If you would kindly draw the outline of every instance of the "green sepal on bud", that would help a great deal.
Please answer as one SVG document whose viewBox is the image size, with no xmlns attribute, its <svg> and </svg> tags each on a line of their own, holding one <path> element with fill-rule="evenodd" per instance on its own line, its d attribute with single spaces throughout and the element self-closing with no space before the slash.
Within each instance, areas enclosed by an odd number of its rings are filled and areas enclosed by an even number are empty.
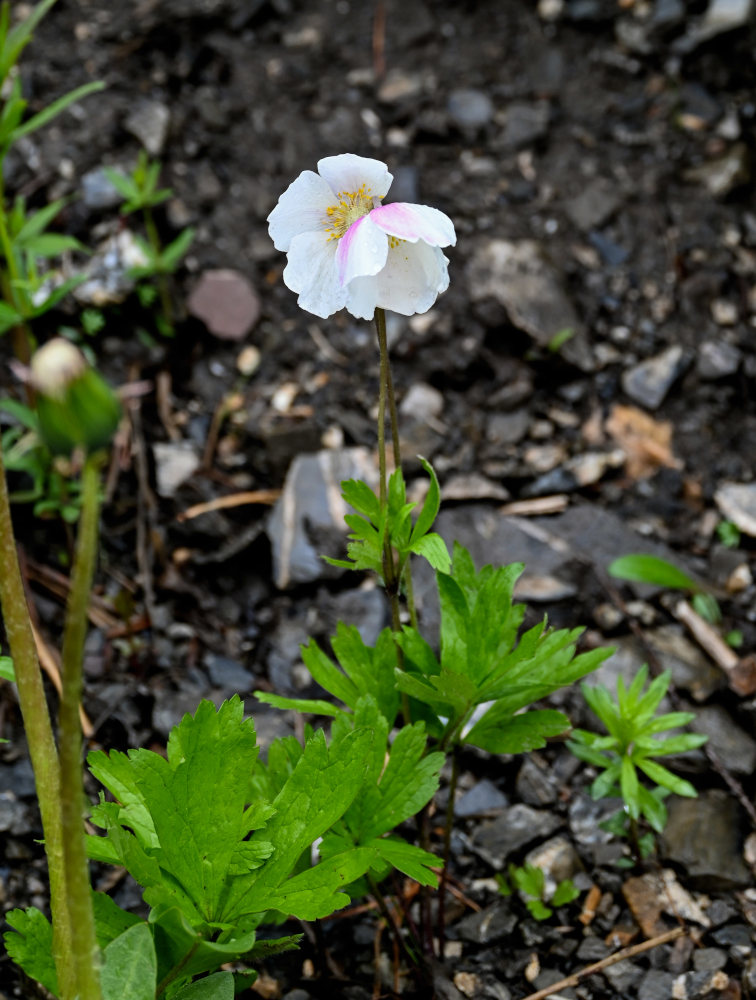
<svg viewBox="0 0 756 1000">
<path fill-rule="evenodd" d="M 90 453 L 109 446 L 121 418 L 121 405 L 116 395 L 75 346 L 63 338 L 54 338 L 36 352 L 31 361 L 31 382 L 37 394 L 37 409 L 40 436 L 53 454 L 69 456 L 78 448 Z"/>
</svg>

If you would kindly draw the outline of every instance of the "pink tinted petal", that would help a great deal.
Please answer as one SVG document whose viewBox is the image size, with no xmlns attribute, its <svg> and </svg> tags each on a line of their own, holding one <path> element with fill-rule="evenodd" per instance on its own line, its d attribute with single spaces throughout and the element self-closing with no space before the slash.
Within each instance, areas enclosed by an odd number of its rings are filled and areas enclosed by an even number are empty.
<svg viewBox="0 0 756 1000">
<path fill-rule="evenodd" d="M 352 224 L 338 242 L 336 253 L 336 259 L 341 285 L 348 285 L 354 278 L 375 275 L 385 266 L 388 249 L 388 240 L 386 234 L 371 223 L 369 216 L 364 216 Z"/>
<path fill-rule="evenodd" d="M 286 252 L 293 238 L 304 232 L 324 229 L 327 208 L 334 204 L 333 194 L 328 184 L 317 174 L 312 171 L 304 171 L 289 186 L 279 199 L 278 203 L 268 217 L 269 233 L 277 249 Z"/>
<path fill-rule="evenodd" d="M 419 239 L 432 246 L 443 247 L 456 244 L 456 236 L 453 224 L 445 214 L 434 208 L 428 206 L 405 203 L 394 203 L 375 207 L 370 214 L 371 221 L 389 235 L 415 243 Z"/>
<path fill-rule="evenodd" d="M 321 159 L 317 165 L 319 174 L 330 186 L 334 193 L 349 192 L 356 192 L 364 185 L 368 194 L 373 197 L 383 197 L 387 192 L 393 179 L 385 164 L 375 159 L 362 157 L 349 153 Z"/>
<path fill-rule="evenodd" d="M 425 312 L 433 305 L 439 293 L 445 291 L 449 283 L 447 259 L 439 248 L 420 241 L 414 243 L 405 242 L 396 247 L 390 249 L 385 267 L 376 277 L 355 279 L 348 288 L 347 310 L 362 318 L 372 318 L 354 310 L 353 305 L 371 304 L 405 315 Z"/>
<path fill-rule="evenodd" d="M 343 308 L 346 302 L 346 293 L 339 280 L 334 243 L 327 240 L 324 232 L 307 232 L 293 238 L 289 248 L 287 265 L 283 273 L 284 283 L 293 291 L 299 293 L 298 302 L 301 308 L 322 318 L 326 318 Z"/>
</svg>

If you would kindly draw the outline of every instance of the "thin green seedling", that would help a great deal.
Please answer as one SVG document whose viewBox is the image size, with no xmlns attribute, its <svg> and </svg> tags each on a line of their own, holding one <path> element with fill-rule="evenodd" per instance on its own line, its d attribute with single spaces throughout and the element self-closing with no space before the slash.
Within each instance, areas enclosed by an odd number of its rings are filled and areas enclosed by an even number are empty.
<svg viewBox="0 0 756 1000">
<path fill-rule="evenodd" d="M 711 624 L 718 624 L 722 618 L 720 607 L 714 595 L 705 589 L 702 584 L 668 560 L 649 554 L 632 554 L 617 558 L 608 567 L 609 575 L 619 579 L 648 584 L 665 588 L 682 590 L 690 594 L 692 605 L 699 615 Z"/>
<path fill-rule="evenodd" d="M 159 187 L 159 183 L 162 166 L 158 160 L 150 160 L 146 151 L 141 150 L 135 166 L 129 174 L 110 168 L 105 168 L 105 174 L 124 200 L 121 209 L 121 214 L 125 216 L 141 212 L 147 240 L 137 239 L 147 263 L 141 267 L 131 268 L 130 276 L 138 282 L 137 289 L 141 304 L 146 308 L 152 305 L 156 292 L 151 282 L 155 280 L 160 300 L 162 313 L 158 318 L 159 331 L 166 336 L 174 336 L 175 312 L 168 279 L 177 270 L 188 250 L 194 237 L 194 228 L 186 227 L 168 246 L 163 246 L 152 210 L 173 196 L 172 189 Z"/>
<path fill-rule="evenodd" d="M 649 671 L 644 664 L 628 687 L 620 676 L 617 681 L 616 698 L 602 685 L 581 684 L 581 690 L 588 706 L 606 729 L 606 735 L 575 728 L 566 746 L 579 758 L 600 770 L 591 787 L 591 794 L 594 799 L 618 797 L 622 799 L 622 807 L 607 823 L 606 828 L 615 835 L 628 837 L 635 862 L 639 864 L 653 851 L 655 835 L 663 832 L 668 816 L 664 800 L 670 793 L 686 797 L 697 797 L 694 786 L 659 763 L 657 758 L 691 751 L 707 742 L 707 736 L 699 733 L 682 732 L 663 737 L 657 735 L 687 725 L 696 718 L 690 711 L 656 714 L 669 686 L 671 675 L 668 670 L 654 678 L 644 691 Z M 646 833 L 642 829 L 642 821 L 651 828 Z"/>
<path fill-rule="evenodd" d="M 509 865 L 507 874 L 497 873 L 496 878 L 500 894 L 506 897 L 512 895 L 515 891 L 519 892 L 529 912 L 537 921 L 544 921 L 553 915 L 554 909 L 569 904 L 579 896 L 580 892 L 569 878 L 561 881 L 549 891 L 545 874 L 541 868 L 526 862 L 523 866 Z"/>
</svg>

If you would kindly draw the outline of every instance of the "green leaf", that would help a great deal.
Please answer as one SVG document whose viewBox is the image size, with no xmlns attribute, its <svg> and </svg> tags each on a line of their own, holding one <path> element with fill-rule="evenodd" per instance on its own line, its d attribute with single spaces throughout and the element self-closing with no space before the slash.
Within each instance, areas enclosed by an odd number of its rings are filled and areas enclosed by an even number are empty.
<svg viewBox="0 0 756 1000">
<path fill-rule="evenodd" d="M 693 595 L 692 601 L 692 605 L 695 611 L 706 621 L 712 624 L 718 624 L 722 619 L 722 613 L 716 598 L 711 594 L 703 592 L 699 592 Z"/>
<path fill-rule="evenodd" d="M 431 533 L 419 537 L 410 544 L 410 551 L 425 558 L 434 569 L 443 573 L 448 573 L 451 565 L 451 561 L 446 544 L 440 535 Z"/>
<path fill-rule="evenodd" d="M 571 902 L 580 895 L 580 890 L 578 890 L 570 878 L 559 882 L 551 900 L 552 905 L 556 907 L 562 906 Z"/>
<path fill-rule="evenodd" d="M 420 884 L 436 888 L 438 884 L 438 878 L 432 869 L 441 865 L 441 860 L 431 853 L 397 838 L 393 837 L 383 837 L 369 842 L 366 846 L 372 846 L 383 860 Z"/>
<path fill-rule="evenodd" d="M 59 213 L 66 203 L 66 199 L 62 198 L 50 203 L 30 216 L 24 218 L 23 225 L 15 235 L 14 242 L 18 245 L 24 245 L 26 241 L 43 233 Z M 24 213 L 23 200 L 19 199 L 17 204 L 20 208 L 20 214 Z"/>
<path fill-rule="evenodd" d="M 35 907 L 30 907 L 25 910 L 19 909 L 10 910 L 5 915 L 6 920 L 13 930 L 4 934 L 4 942 L 9 956 L 31 978 L 36 980 L 57 997 L 58 985 L 53 956 L 53 937 L 51 924 L 40 910 Z"/>
<path fill-rule="evenodd" d="M 545 882 L 545 875 L 542 869 L 529 863 L 525 863 L 521 868 L 510 864 L 509 869 L 511 879 L 520 891 L 533 897 L 540 898 L 544 890 Z"/>
<path fill-rule="evenodd" d="M 362 481 L 353 479 L 342 481 L 341 486 L 343 500 L 360 514 L 364 515 L 374 524 L 378 524 L 381 512 L 379 499 L 368 485 Z"/>
<path fill-rule="evenodd" d="M 545 746 L 548 737 L 558 736 L 569 729 L 569 720 L 563 713 L 553 710 L 539 710 L 529 711 L 507 718 L 500 715 L 495 704 L 464 737 L 464 743 L 473 745 L 492 753 L 511 754 L 526 752 Z"/>
<path fill-rule="evenodd" d="M 103 1000 L 154 1000 L 157 978 L 157 962 L 152 934 L 147 924 L 139 922 L 114 939 L 104 950 L 101 977 Z"/>
<path fill-rule="evenodd" d="M 101 91 L 105 88 L 105 83 L 96 81 L 81 86 L 57 99 L 37 114 L 28 119 L 14 130 L 10 138 L 10 142 L 15 142 L 20 138 L 31 133 L 44 126 L 72 104 L 91 94 Z"/>
<path fill-rule="evenodd" d="M 658 785 L 669 790 L 675 794 L 686 797 L 697 797 L 697 791 L 691 783 L 675 775 L 666 768 L 651 760 L 645 759 L 638 761 L 638 767 L 653 781 Z"/>
<path fill-rule="evenodd" d="M 12 658 L 6 656 L 0 656 L 0 678 L 15 683 L 15 675 Z"/>
<path fill-rule="evenodd" d="M 158 981 L 162 982 L 173 970 L 180 969 L 182 979 L 214 971 L 227 962 L 235 962 L 252 954 L 256 947 L 256 931 L 252 929 L 239 934 L 234 934 L 229 940 L 211 941 L 203 939 L 202 932 L 193 928 L 178 908 L 172 908 L 153 910 L 150 916 L 158 959 Z"/>
<path fill-rule="evenodd" d="M 539 899 L 526 899 L 526 905 L 532 916 L 537 920 L 541 921 L 547 919 L 551 916 L 553 911 Z"/>
<path fill-rule="evenodd" d="M 195 236 L 195 228 L 187 228 L 180 233 L 179 236 L 161 251 L 160 259 L 163 269 L 172 272 L 176 269 L 188 250 Z"/>
<path fill-rule="evenodd" d="M 3 43 L 0 49 L 0 83 L 4 81 L 9 71 L 15 64 L 24 48 L 31 40 L 34 31 L 41 20 L 57 0 L 42 0 L 32 10 L 28 16 L 11 30 L 4 33 Z M 3 24 L 7 31 L 7 14 L 3 15 Z"/>
<path fill-rule="evenodd" d="M 330 702 L 319 699 L 297 699 L 284 697 L 267 692 L 256 691 L 254 696 L 261 702 L 282 710 L 293 710 L 302 713 L 308 713 L 336 717 L 341 710 Z"/>
<path fill-rule="evenodd" d="M 410 540 L 412 545 L 429 532 L 437 516 L 440 506 L 440 490 L 438 480 L 434 470 L 430 463 L 424 458 L 420 456 L 420 462 L 430 478 L 429 489 L 422 507 L 411 533 Z M 433 566 L 444 572 L 448 572 L 448 563 L 446 568 Z M 418 551 L 414 547 L 412 551 Z"/>
<path fill-rule="evenodd" d="M 23 322 L 23 318 L 15 308 L 4 302 L 0 301 L 0 334 L 4 333 Z"/>
<path fill-rule="evenodd" d="M 231 972 L 223 971 L 191 984 L 182 989 L 173 996 L 172 1000 L 234 1000 L 234 978 Z"/>
<path fill-rule="evenodd" d="M 633 819 L 637 819 L 640 814 L 640 807 L 638 790 L 639 786 L 638 777 L 632 759 L 624 754 L 621 759 L 620 784 L 623 800 L 627 808 L 629 814 Z"/>
<path fill-rule="evenodd" d="M 104 167 L 103 172 L 112 185 L 122 196 L 126 200 L 136 200 L 139 194 L 139 190 L 131 177 L 114 168 Z"/>
<path fill-rule="evenodd" d="M 50 257 L 57 256 L 68 250 L 86 251 L 86 247 L 79 241 L 73 237 L 67 235 L 54 233 L 43 233 L 38 236 L 32 237 L 25 241 L 22 248 L 38 257 Z"/>
<path fill-rule="evenodd" d="M 668 561 L 657 556 L 645 554 L 634 554 L 621 557 L 613 561 L 608 568 L 609 574 L 616 578 L 677 589 L 697 591 L 701 588 L 690 576 Z"/>
<path fill-rule="evenodd" d="M 654 830 L 658 833 L 662 833 L 667 821 L 667 810 L 662 800 L 647 789 L 643 785 L 639 785 L 639 796 L 640 810 Z"/>
<path fill-rule="evenodd" d="M 95 927 L 98 946 L 103 949 L 132 926 L 141 922 L 138 916 L 120 908 L 110 896 L 103 892 L 93 892 L 92 896 L 95 919 Z"/>
</svg>

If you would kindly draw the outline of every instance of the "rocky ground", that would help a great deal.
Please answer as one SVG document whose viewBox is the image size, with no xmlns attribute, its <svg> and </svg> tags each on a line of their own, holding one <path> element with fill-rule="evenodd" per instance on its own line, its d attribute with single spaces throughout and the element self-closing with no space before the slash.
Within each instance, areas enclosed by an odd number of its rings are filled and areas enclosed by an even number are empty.
<svg viewBox="0 0 756 1000">
<path fill-rule="evenodd" d="M 678 763 L 700 791 L 698 800 L 673 800 L 656 867 L 630 877 L 615 867 L 619 847 L 597 825 L 606 809 L 586 794 L 591 775 L 560 745 L 521 761 L 465 757 L 453 847 L 458 900 L 450 916 L 446 966 L 438 970 L 439 997 L 521 998 L 627 945 L 686 923 L 697 932 L 605 969 L 559 997 L 656 999 L 756 996 L 754 834 L 756 588 L 751 577 L 756 531 L 756 493 L 750 444 L 756 430 L 756 207 L 753 202 L 755 5 L 747 0 L 479 0 L 467 4 L 352 0 L 61 0 L 42 24 L 23 64 L 25 89 L 36 107 L 93 78 L 108 88 L 23 143 L 8 162 L 6 187 L 36 203 L 71 195 L 60 226 L 94 248 L 125 230 L 102 165 L 129 168 L 142 145 L 165 164 L 163 180 L 176 194 L 157 215 L 165 239 L 191 224 L 197 233 L 174 293 L 184 315 L 169 341 L 132 297 L 105 307 L 106 326 L 89 345 L 114 384 L 145 382 L 110 472 L 94 628 L 88 640 L 86 707 L 98 747 L 160 745 L 179 718 L 202 698 L 245 694 L 263 743 L 288 730 L 292 721 L 255 703 L 253 690 L 311 694 L 298 647 L 310 634 L 325 640 L 340 618 L 358 624 L 368 641 L 388 622 L 386 602 L 376 587 L 323 565 L 316 554 L 341 555 L 344 533 L 331 496 L 339 479 L 374 469 L 377 356 L 372 329 L 343 313 L 325 322 L 301 312 L 280 278 L 285 259 L 271 245 L 264 220 L 288 182 L 323 156 L 350 150 L 384 159 L 395 176 L 392 198 L 434 204 L 453 218 L 460 241 L 450 255 L 451 288 L 427 315 L 389 320 L 409 483 L 422 489 L 417 453 L 433 461 L 444 491 L 441 533 L 468 545 L 478 561 L 527 562 L 519 596 L 559 626 L 587 625 L 586 643 L 617 646 L 601 677 L 632 676 L 642 662 L 672 670 L 678 704 L 693 708 L 710 744 Z M 5 745 L 0 790 L 0 897 L 5 908 L 45 899 L 38 823 L 13 690 L 0 689 Z M 363 915 L 324 926 L 332 966 L 323 978 L 314 944 L 266 974 L 268 996 L 361 998 L 394 987 L 390 960 L 373 966 L 374 916 Z M 609 580 L 605 569 L 615 556 L 642 551 L 662 555 L 686 569 L 719 599 L 724 619 L 715 634 L 741 633 L 737 649 L 712 643 L 677 595 Z M 16 521 L 43 635 L 55 646 L 68 538 L 60 521 L 41 522 L 19 505 Z M 494 873 L 525 858 L 576 879 L 581 899 L 539 925 L 517 900 L 498 896 Z M 80 296 L 89 303 L 124 297 L 113 254 L 96 262 Z M 0 958 L 0 983 L 8 996 L 28 993 Z M 577 725 L 589 721 L 575 691 L 559 698 Z M 433 627 L 433 595 L 420 580 L 421 611 Z M 716 530 L 724 519 L 740 529 L 728 547 Z M 119 902 L 137 903 L 133 888 L 118 884 Z M 74 308 L 54 321 L 76 325 Z"/>
</svg>

